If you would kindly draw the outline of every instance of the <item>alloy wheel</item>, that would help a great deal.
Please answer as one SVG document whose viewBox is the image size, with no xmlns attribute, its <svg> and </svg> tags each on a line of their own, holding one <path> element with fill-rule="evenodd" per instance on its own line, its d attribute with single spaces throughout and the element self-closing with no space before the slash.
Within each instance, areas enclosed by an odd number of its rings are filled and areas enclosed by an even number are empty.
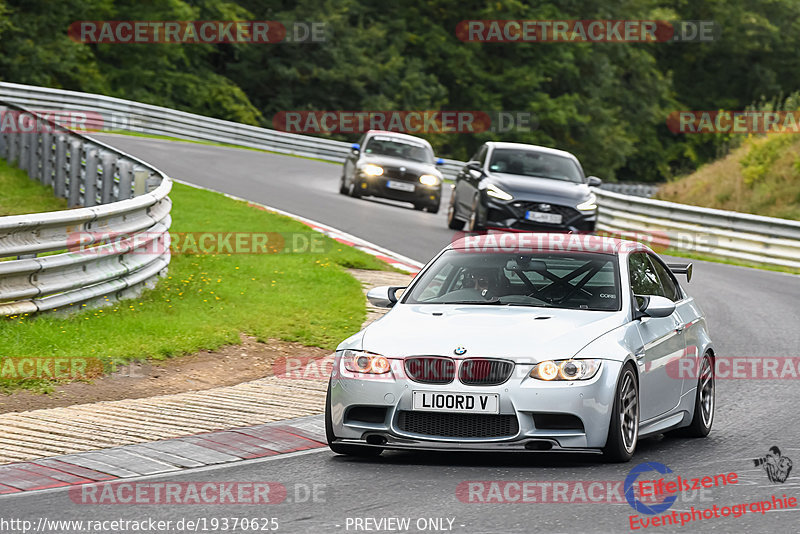
<svg viewBox="0 0 800 534">
<path fill-rule="evenodd" d="M 638 434 L 638 426 L 639 412 L 638 397 L 633 377 L 631 373 L 626 373 L 623 377 L 623 383 L 620 389 L 619 415 L 620 429 L 624 447 L 629 452 L 635 448 Z"/>
<path fill-rule="evenodd" d="M 713 419 L 715 404 L 715 395 L 714 372 L 713 364 L 710 357 L 707 354 L 703 359 L 698 386 L 700 390 L 699 394 L 700 412 L 704 426 L 709 427 Z"/>
</svg>

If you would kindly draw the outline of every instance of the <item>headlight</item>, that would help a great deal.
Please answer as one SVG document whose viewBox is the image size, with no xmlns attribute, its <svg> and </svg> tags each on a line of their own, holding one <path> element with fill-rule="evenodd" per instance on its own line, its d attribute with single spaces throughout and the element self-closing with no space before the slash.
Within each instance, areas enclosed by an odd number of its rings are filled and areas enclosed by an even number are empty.
<svg viewBox="0 0 800 534">
<path fill-rule="evenodd" d="M 587 200 L 577 205 L 577 209 L 583 211 L 589 211 L 597 209 L 596 199 L 596 195 L 593 193 L 591 193 Z"/>
<path fill-rule="evenodd" d="M 597 359 L 568 359 L 570 360 L 545 361 L 538 364 L 534 367 L 530 374 L 532 378 L 548 381 L 556 380 L 561 381 L 586 380 L 591 378 L 596 375 L 601 365 L 601 360 Z"/>
<path fill-rule="evenodd" d="M 489 185 L 487 189 L 487 194 L 495 198 L 506 201 L 510 200 L 514 197 L 512 195 L 493 185 Z"/>
<path fill-rule="evenodd" d="M 362 168 L 362 172 L 367 175 L 372 176 L 380 176 L 384 174 L 384 169 L 377 165 L 371 164 L 367 164 Z"/>
<path fill-rule="evenodd" d="M 390 364 L 388 359 L 380 355 L 359 351 L 345 350 L 343 356 L 343 363 L 346 370 L 356 373 L 369 374 L 384 374 L 390 372 Z"/>
<path fill-rule="evenodd" d="M 436 186 L 441 182 L 437 176 L 429 174 L 424 174 L 419 177 L 420 184 L 421 182 L 423 185 L 432 186 Z"/>
</svg>

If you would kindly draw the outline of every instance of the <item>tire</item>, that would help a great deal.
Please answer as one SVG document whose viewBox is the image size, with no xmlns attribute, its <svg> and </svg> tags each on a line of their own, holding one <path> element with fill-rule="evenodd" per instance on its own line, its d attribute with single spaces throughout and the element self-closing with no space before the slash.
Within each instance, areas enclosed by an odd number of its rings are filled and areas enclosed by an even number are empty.
<svg viewBox="0 0 800 534">
<path fill-rule="evenodd" d="M 349 186 L 348 191 L 349 196 L 353 197 L 354 198 L 361 198 L 361 194 L 356 186 L 356 181 L 354 177 Z"/>
<path fill-rule="evenodd" d="M 368 458 L 379 456 L 384 450 L 376 447 L 345 444 L 339 444 L 335 443 L 335 437 L 333 433 L 333 429 L 331 409 L 331 385 L 329 381 L 327 392 L 325 407 L 325 427 L 327 442 L 330 449 L 336 454 Z"/>
<path fill-rule="evenodd" d="M 479 232 L 483 230 L 483 226 L 480 224 L 478 210 L 479 212 L 479 199 L 476 195 L 467 225 L 468 232 Z"/>
<path fill-rule="evenodd" d="M 697 438 L 701 438 L 706 437 L 709 433 L 713 424 L 716 403 L 715 396 L 715 369 L 713 356 L 707 352 L 701 361 L 695 398 L 695 403 L 692 420 L 691 424 L 687 427 L 676 430 L 676 434 L 684 437 Z"/>
<path fill-rule="evenodd" d="M 414 203 L 414 209 L 418 211 L 421 211 L 425 209 L 425 205 L 423 204 Z"/>
<path fill-rule="evenodd" d="M 348 190 L 346 184 L 346 178 L 344 174 L 343 173 L 340 180 L 339 193 L 343 195 L 347 195 L 348 194 Z"/>
<path fill-rule="evenodd" d="M 427 213 L 436 214 L 439 212 L 439 206 L 438 204 L 436 205 L 431 205 L 426 208 Z"/>
<path fill-rule="evenodd" d="M 606 445 L 603 449 L 604 458 L 611 462 L 628 462 L 635 452 L 638 439 L 639 415 L 639 405 L 638 384 L 635 371 L 632 365 L 626 363 L 621 372 L 615 390 L 613 406 Z"/>
<path fill-rule="evenodd" d="M 463 229 L 465 223 L 457 218 L 455 214 L 456 210 L 456 203 L 455 192 L 453 192 L 448 208 L 447 217 L 447 224 L 449 229 L 458 231 Z"/>
</svg>

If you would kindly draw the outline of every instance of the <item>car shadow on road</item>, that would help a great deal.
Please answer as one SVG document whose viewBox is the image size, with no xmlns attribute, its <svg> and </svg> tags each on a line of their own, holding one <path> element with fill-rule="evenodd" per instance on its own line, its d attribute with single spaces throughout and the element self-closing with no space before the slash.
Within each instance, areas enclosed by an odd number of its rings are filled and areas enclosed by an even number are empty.
<svg viewBox="0 0 800 534">
<path fill-rule="evenodd" d="M 396 451 L 386 449 L 381 456 L 373 458 L 360 458 L 344 456 L 334 456 L 331 461 L 350 463 L 402 466 L 471 467 L 514 467 L 537 468 L 565 468 L 616 465 L 605 461 L 601 454 L 593 453 L 547 452 L 528 451 L 506 452 Z M 697 444 L 697 441 L 670 436 L 657 435 L 641 439 L 638 444 L 636 453 L 627 465 L 635 465 L 643 461 L 650 461 L 653 456 L 662 457 L 671 455 L 682 448 L 691 444 Z"/>
</svg>

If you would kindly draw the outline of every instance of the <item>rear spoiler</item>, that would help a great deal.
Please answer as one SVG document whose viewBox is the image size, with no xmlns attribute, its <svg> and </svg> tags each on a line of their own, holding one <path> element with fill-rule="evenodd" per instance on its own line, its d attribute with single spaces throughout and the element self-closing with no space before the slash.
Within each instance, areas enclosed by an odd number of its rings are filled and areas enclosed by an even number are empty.
<svg viewBox="0 0 800 534">
<path fill-rule="evenodd" d="M 668 263 L 667 265 L 671 271 L 675 274 L 682 274 L 687 276 L 687 282 L 690 282 L 692 277 L 692 263 Z"/>
</svg>

